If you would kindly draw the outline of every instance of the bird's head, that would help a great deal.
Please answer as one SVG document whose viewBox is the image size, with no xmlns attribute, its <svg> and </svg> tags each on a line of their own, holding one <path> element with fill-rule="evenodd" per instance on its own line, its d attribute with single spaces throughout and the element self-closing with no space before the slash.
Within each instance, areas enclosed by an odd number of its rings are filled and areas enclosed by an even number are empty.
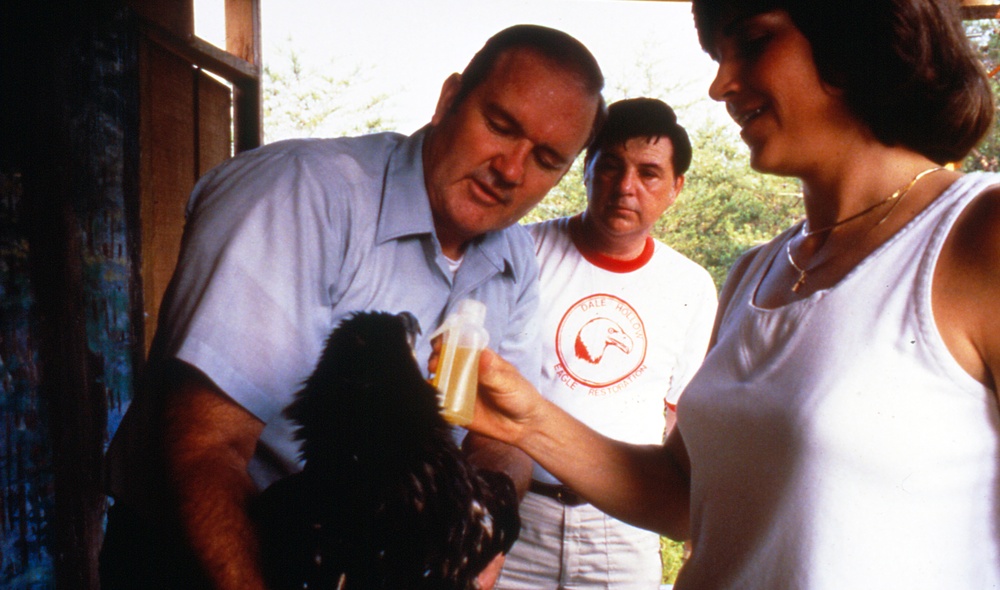
<svg viewBox="0 0 1000 590">
<path fill-rule="evenodd" d="M 589 321 L 581 328 L 576 340 L 576 353 L 579 358 L 593 364 L 598 364 L 603 357 L 608 347 L 614 347 L 627 354 L 631 351 L 633 344 L 632 340 L 616 322 L 603 317 L 598 317 Z"/>
<path fill-rule="evenodd" d="M 341 452 L 364 452 L 355 448 L 409 428 L 407 421 L 426 421 L 428 415 L 437 412 L 436 392 L 426 381 L 414 356 L 413 345 L 420 332 L 419 322 L 411 313 L 359 312 L 346 317 L 331 334 L 315 370 L 284 414 L 298 425 L 295 436 L 303 441 L 302 454 L 307 463 Z"/>
</svg>

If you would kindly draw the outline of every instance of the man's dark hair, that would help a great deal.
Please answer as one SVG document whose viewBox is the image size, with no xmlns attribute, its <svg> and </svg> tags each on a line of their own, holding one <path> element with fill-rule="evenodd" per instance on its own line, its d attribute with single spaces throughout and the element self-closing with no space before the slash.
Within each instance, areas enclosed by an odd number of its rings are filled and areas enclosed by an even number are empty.
<svg viewBox="0 0 1000 590">
<path fill-rule="evenodd" d="M 716 33 L 732 18 L 741 19 L 772 10 L 785 10 L 810 44 L 817 69 L 824 82 L 843 90 L 847 104 L 884 145 L 903 145 L 939 163 L 960 161 L 979 141 L 991 125 L 994 106 L 988 81 L 963 29 L 956 2 L 940 0 L 693 0 L 692 8 L 701 46 L 710 54 L 714 54 Z"/>
<path fill-rule="evenodd" d="M 652 141 L 658 138 L 668 138 L 672 145 L 672 164 L 675 176 L 684 175 L 690 165 L 692 154 L 691 144 L 686 130 L 679 124 L 672 108 L 662 101 L 651 98 L 633 98 L 618 101 L 609 105 L 607 119 L 594 141 L 588 146 L 585 157 L 585 165 L 588 166 L 600 150 L 623 144 L 629 139 L 642 138 Z"/>
<path fill-rule="evenodd" d="M 453 104 L 453 108 L 461 103 L 471 92 L 488 78 L 500 57 L 510 50 L 521 49 L 532 50 L 579 77 L 587 91 L 599 97 L 598 111 L 591 132 L 591 140 L 603 122 L 606 112 L 601 92 L 604 85 L 603 73 L 591 52 L 579 41 L 565 32 L 537 25 L 520 24 L 512 26 L 494 34 L 473 57 L 462 73 L 460 87 Z"/>
</svg>

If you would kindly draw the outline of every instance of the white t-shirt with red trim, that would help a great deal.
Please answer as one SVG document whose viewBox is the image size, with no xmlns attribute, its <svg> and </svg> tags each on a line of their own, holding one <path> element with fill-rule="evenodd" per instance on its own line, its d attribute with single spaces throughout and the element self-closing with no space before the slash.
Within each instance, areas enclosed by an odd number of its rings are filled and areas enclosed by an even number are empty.
<svg viewBox="0 0 1000 590">
<path fill-rule="evenodd" d="M 542 370 L 539 385 L 542 394 L 578 419 L 606 436 L 636 444 L 660 443 L 664 437 L 666 405 L 674 405 L 703 360 L 711 334 L 717 303 L 716 288 L 707 270 L 655 239 L 648 238 L 644 251 L 635 260 L 623 261 L 607 257 L 576 243 L 570 231 L 570 218 L 560 218 L 527 226 L 534 240 L 540 269 L 540 330 L 542 346 Z M 559 482 L 536 464 L 533 478 L 550 484 Z"/>
</svg>

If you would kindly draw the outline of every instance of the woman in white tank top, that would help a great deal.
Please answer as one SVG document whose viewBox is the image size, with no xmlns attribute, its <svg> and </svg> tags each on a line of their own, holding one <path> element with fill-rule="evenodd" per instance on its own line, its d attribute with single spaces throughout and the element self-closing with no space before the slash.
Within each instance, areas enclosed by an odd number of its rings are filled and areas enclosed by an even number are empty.
<svg viewBox="0 0 1000 590">
<path fill-rule="evenodd" d="M 694 0 L 693 8 L 702 46 L 719 64 L 709 95 L 726 104 L 759 172 L 800 178 L 807 219 L 737 261 L 723 289 L 712 350 L 680 401 L 678 427 L 663 447 L 630 446 L 602 438 L 545 402 L 501 358 L 486 354 L 480 376 L 484 393 L 472 428 L 520 446 L 563 482 L 612 515 L 676 538 L 692 538 L 693 551 L 677 582 L 677 589 L 1000 588 L 1000 415 L 997 402 L 1000 347 L 1000 175 L 961 174 L 944 166 L 963 159 L 990 126 L 993 104 L 988 82 L 962 30 L 955 2 L 944 0 Z"/>
</svg>

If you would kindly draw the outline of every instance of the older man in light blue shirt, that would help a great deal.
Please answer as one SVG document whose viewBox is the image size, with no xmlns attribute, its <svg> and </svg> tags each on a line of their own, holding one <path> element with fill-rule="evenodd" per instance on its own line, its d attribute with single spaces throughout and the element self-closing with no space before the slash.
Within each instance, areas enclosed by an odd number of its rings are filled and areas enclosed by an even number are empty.
<svg viewBox="0 0 1000 590">
<path fill-rule="evenodd" d="M 514 224 L 556 184 L 591 137 L 603 116 L 602 75 L 592 55 L 572 37 L 544 27 L 516 26 L 496 34 L 461 73 L 447 78 L 430 125 L 410 138 L 394 134 L 335 140 L 302 140 L 268 146 L 237 157 L 203 177 L 193 193 L 180 261 L 166 297 L 150 362 L 151 388 L 136 397 L 109 451 L 110 492 L 116 497 L 102 554 L 102 587 L 263 588 L 254 535 L 245 507 L 260 485 L 297 468 L 296 450 L 280 412 L 315 364 L 326 336 L 345 314 L 360 310 L 411 311 L 425 329 L 417 359 L 425 364 L 431 347 L 426 339 L 457 300 L 471 296 L 486 303 L 491 343 L 529 374 L 538 374 L 537 343 L 531 320 L 536 310 L 536 270 L 530 239 Z M 468 443 L 477 464 L 510 474 L 521 491 L 526 488 L 530 462 L 514 448 L 480 437 Z"/>
<path fill-rule="evenodd" d="M 185 262 L 177 270 L 161 319 L 157 357 L 175 357 L 197 368 L 238 403 L 267 424 L 250 470 L 260 488 L 297 467 L 298 443 L 291 438 L 291 425 L 280 413 L 313 369 L 326 337 L 341 318 L 356 310 L 409 311 L 417 317 L 424 331 L 417 343 L 417 357 L 424 366 L 431 349 L 428 337 L 458 300 L 472 297 L 487 305 L 486 325 L 491 341 L 529 375 L 539 373 L 539 350 L 533 313 L 537 306 L 537 269 L 530 237 L 515 227 L 489 233 L 468 245 L 455 272 L 435 236 L 432 214 L 424 191 L 421 150 L 426 132 L 413 135 L 381 134 L 358 138 L 285 142 L 269 145 L 214 169 L 197 184 L 189 210 Z M 326 170 L 328 161 L 339 163 L 336 174 Z"/>
</svg>

